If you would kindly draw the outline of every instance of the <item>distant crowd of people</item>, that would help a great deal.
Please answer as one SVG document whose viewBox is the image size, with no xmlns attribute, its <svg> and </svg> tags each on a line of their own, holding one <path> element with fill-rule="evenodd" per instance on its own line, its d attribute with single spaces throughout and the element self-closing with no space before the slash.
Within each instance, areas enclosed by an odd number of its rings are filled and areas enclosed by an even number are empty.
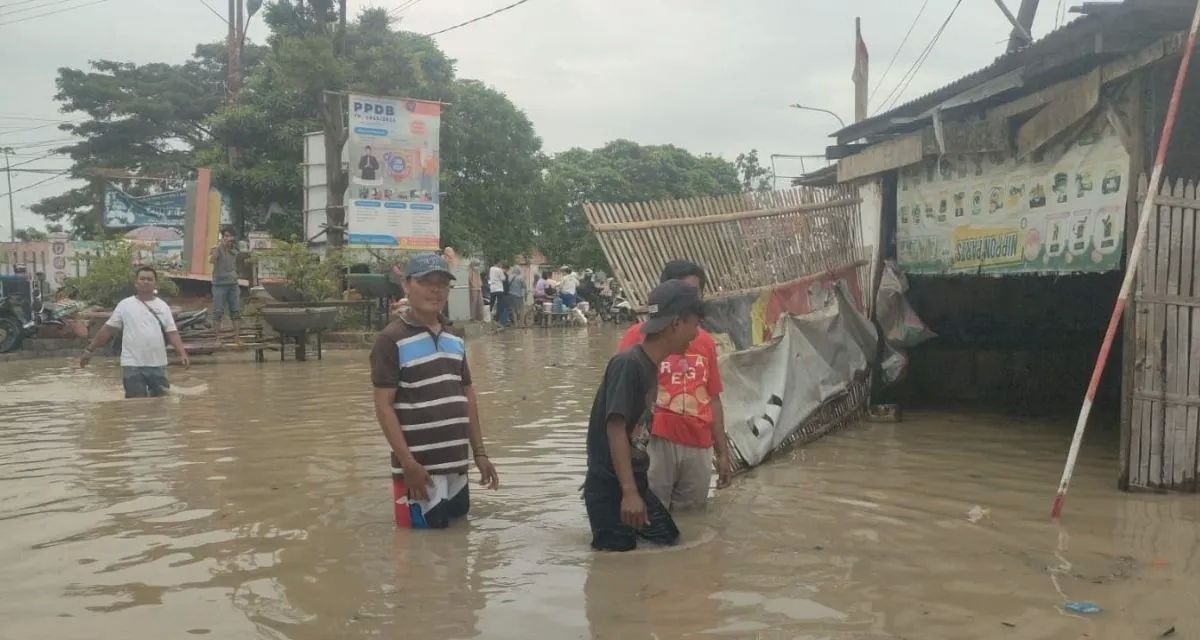
<svg viewBox="0 0 1200 640">
<path fill-rule="evenodd" d="M 471 320 L 478 322 L 493 321 L 502 327 L 507 327 L 515 323 L 525 307 L 530 290 L 523 267 L 498 260 L 485 270 L 481 270 L 478 260 L 472 260 L 469 271 L 468 282 Z M 594 272 L 587 268 L 581 275 L 567 264 L 559 268 L 557 280 L 549 270 L 533 273 L 532 303 L 539 304 L 551 302 L 557 297 L 565 309 L 575 309 L 582 300 L 596 306 L 602 290 L 594 281 Z"/>
</svg>

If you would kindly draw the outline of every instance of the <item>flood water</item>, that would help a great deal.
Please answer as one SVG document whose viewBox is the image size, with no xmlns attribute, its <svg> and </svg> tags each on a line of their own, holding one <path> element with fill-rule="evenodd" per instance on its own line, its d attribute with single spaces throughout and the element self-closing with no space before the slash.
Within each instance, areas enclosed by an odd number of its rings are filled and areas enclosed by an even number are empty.
<svg viewBox="0 0 1200 640">
<path fill-rule="evenodd" d="M 515 332 L 472 340 L 469 346 L 489 448 L 504 485 L 497 493 L 474 492 L 470 521 L 442 533 L 394 530 L 386 445 L 373 419 L 365 352 L 327 352 L 324 361 L 252 364 L 249 355 L 171 372 L 180 394 L 162 399 L 124 401 L 115 361 L 82 372 L 59 360 L 0 364 L 0 638 L 7 640 L 109 638 L 157 640 L 205 636 L 226 639 L 684 638 L 1151 639 L 1174 627 L 1178 638 L 1200 638 L 1199 500 L 1193 498 L 1122 494 L 1115 490 L 1117 443 L 1103 436 L 1087 441 L 1061 527 L 1047 519 L 1070 427 L 958 414 L 908 414 L 902 424 L 856 426 L 742 476 L 703 513 L 681 517 L 682 547 L 612 555 L 593 554 L 578 488 L 583 476 L 585 414 L 617 334 L 597 328 L 559 332 Z M 1059 610 L 1065 601 L 1093 601 L 1103 612 L 1077 617 Z"/>
</svg>

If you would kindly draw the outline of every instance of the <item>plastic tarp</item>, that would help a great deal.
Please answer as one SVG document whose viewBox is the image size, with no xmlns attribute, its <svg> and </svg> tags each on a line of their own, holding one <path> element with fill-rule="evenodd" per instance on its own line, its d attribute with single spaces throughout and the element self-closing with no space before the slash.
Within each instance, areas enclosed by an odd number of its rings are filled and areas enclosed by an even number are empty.
<svg viewBox="0 0 1200 640">
<path fill-rule="evenodd" d="M 828 290 L 827 305 L 802 316 L 784 315 L 779 318 L 775 337 L 765 344 L 721 357 L 720 366 L 725 388 L 722 396 L 727 434 L 732 448 L 747 466 L 757 466 L 773 452 L 792 444 L 801 436 L 817 437 L 822 433 L 802 434 L 800 430 L 813 428 L 805 422 L 828 404 L 848 394 L 852 384 L 866 376 L 877 352 L 878 336 L 873 324 L 855 308 L 843 283 Z"/>
</svg>

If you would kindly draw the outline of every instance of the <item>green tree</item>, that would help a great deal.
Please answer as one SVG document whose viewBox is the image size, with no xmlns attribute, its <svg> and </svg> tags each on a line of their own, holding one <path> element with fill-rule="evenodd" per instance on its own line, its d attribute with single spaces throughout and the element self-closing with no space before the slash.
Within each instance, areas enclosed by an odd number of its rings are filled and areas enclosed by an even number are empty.
<svg viewBox="0 0 1200 640">
<path fill-rule="evenodd" d="M 734 163 L 743 190 L 747 192 L 767 192 L 773 190 L 774 175 L 772 170 L 761 165 L 759 159 L 757 149 L 753 149 L 746 153 L 739 154 Z"/>
<path fill-rule="evenodd" d="M 87 262 L 87 271 L 83 276 L 66 279 L 62 288 L 70 293 L 71 297 L 109 308 L 115 307 L 120 300 L 137 293 L 134 285 L 137 260 L 137 251 L 134 245 L 128 241 L 118 240 L 106 242 L 93 251 L 78 255 L 74 259 L 78 262 Z M 166 276 L 166 268 L 161 265 L 149 264 L 158 271 L 158 291 L 165 296 L 178 294 L 178 287 L 172 279 Z"/>
<path fill-rule="evenodd" d="M 18 242 L 46 242 L 49 238 L 49 234 L 35 228 L 23 228 L 16 230 L 14 234 L 15 238 Z"/>
<path fill-rule="evenodd" d="M 59 129 L 80 139 L 55 150 L 72 158 L 71 177 L 81 179 L 92 177 L 95 169 L 112 169 L 130 174 L 161 178 L 165 181 L 116 180 L 124 191 L 137 195 L 182 188 L 194 165 L 194 152 L 217 143 L 204 122 L 224 101 L 226 72 L 225 44 L 199 44 L 191 59 L 182 64 L 153 63 L 143 64 L 105 60 L 91 61 L 89 71 L 61 67 L 56 83 L 58 91 L 55 97 L 64 113 L 88 116 L 84 121 L 59 125 Z M 49 221 L 63 224 L 77 238 L 93 238 L 102 233 L 93 212 L 99 196 L 86 186 L 46 198 L 30 207 Z M 244 67 L 252 69 L 263 59 L 261 47 L 247 46 L 242 58 Z"/>
<path fill-rule="evenodd" d="M 385 9 L 366 9 L 346 28 L 346 54 L 337 56 L 335 44 L 338 13 L 328 3 L 323 7 L 282 0 L 268 5 L 263 18 L 271 30 L 267 61 L 246 79 L 239 106 L 224 108 L 208 121 L 216 137 L 238 139 L 239 156 L 234 166 L 217 168 L 218 181 L 249 206 L 261 206 L 273 200 L 292 210 L 302 209 L 302 134 L 324 128 L 326 90 L 347 91 L 448 102 L 441 129 L 442 243 L 508 259 L 532 246 L 532 204 L 539 190 L 544 159 L 531 121 L 501 93 L 475 80 L 456 80 L 453 64 L 429 37 L 397 29 Z M 326 217 L 329 224 L 339 225 L 340 210 Z M 329 202 L 340 201 L 334 192 Z"/>
<path fill-rule="evenodd" d="M 554 156 L 547 169 L 542 191 L 537 198 L 536 213 L 538 246 L 550 260 L 584 266 L 609 267 L 594 233 L 590 229 L 583 210 L 583 203 L 621 203 L 733 194 L 741 192 L 742 187 L 736 167 L 727 161 L 710 155 L 698 156 L 673 145 L 643 146 L 627 140 L 617 140 L 595 150 L 573 149 Z"/>
<path fill-rule="evenodd" d="M 535 248 L 533 207 L 540 190 L 545 160 L 541 153 L 541 144 L 528 117 L 511 103 L 504 94 L 476 80 L 461 80 L 455 83 L 452 105 L 447 107 L 443 124 L 441 190 L 447 194 L 442 201 L 442 226 L 443 244 L 478 250 L 490 257 L 510 260 Z"/>
</svg>

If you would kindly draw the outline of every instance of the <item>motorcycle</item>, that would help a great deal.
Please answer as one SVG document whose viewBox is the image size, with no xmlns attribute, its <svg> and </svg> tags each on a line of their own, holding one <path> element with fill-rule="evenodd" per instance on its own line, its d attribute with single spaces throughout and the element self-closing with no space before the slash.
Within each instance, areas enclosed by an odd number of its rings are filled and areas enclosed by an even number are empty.
<svg viewBox="0 0 1200 640">
<path fill-rule="evenodd" d="M 25 318 L 22 309 L 8 296 L 2 296 L 0 300 L 0 354 L 12 352 L 19 349 L 24 339 L 35 327 L 33 323 Z"/>
<path fill-rule="evenodd" d="M 75 303 L 45 303 L 43 298 L 44 282 L 40 272 L 34 279 L 18 279 L 17 287 L 12 287 L 11 282 L 0 295 L 0 354 L 12 352 L 18 350 L 26 338 L 33 337 L 41 326 L 62 327 L 84 307 Z M 16 295 L 6 293 L 13 290 Z"/>
</svg>

